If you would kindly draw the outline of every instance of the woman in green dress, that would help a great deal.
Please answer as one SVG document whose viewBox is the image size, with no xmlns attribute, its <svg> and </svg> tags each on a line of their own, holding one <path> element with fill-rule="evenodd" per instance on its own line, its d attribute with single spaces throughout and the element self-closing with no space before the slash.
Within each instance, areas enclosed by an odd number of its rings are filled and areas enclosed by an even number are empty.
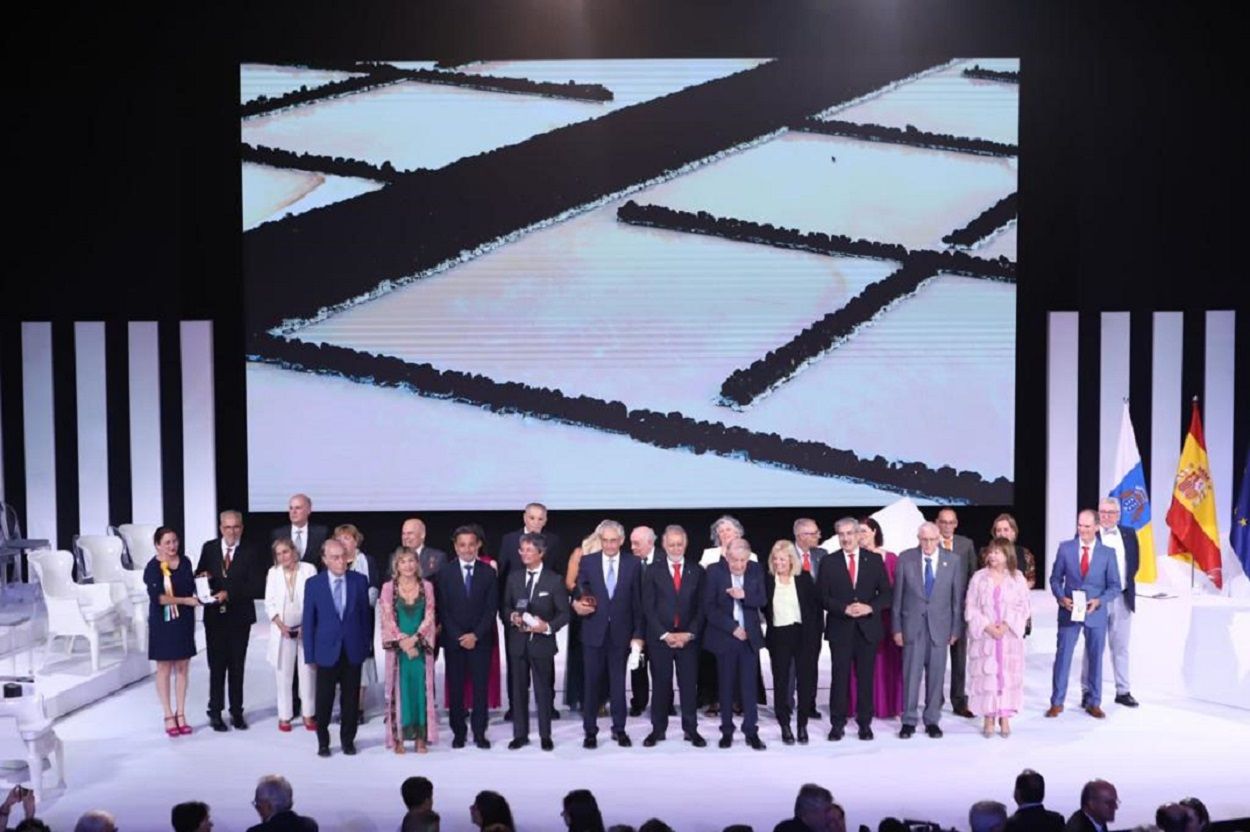
<svg viewBox="0 0 1250 832">
<path fill-rule="evenodd" d="M 434 692 L 435 601 L 432 583 L 421 578 L 419 561 L 414 550 L 401 546 L 391 558 L 391 580 L 383 585 L 377 606 L 383 644 L 386 649 L 385 709 L 386 743 L 398 754 L 404 753 L 404 742 L 412 740 L 418 753 L 426 753 L 428 743 L 437 742 L 437 723 Z"/>
</svg>

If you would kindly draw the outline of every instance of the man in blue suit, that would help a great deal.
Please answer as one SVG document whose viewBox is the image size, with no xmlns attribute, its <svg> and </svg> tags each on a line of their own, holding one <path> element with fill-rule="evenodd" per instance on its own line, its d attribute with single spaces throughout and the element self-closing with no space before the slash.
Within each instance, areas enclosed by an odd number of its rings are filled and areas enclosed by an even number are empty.
<svg viewBox="0 0 1250 832">
<path fill-rule="evenodd" d="M 316 671 L 316 692 L 315 707 L 319 756 L 330 757 L 329 727 L 336 689 L 340 689 L 341 735 L 342 751 L 349 756 L 357 753 L 354 743 L 360 709 L 359 698 L 362 665 L 368 653 L 373 630 L 368 594 L 369 582 L 363 574 L 347 570 L 344 546 L 332 537 L 322 544 L 322 560 L 326 570 L 310 578 L 305 586 L 302 628 L 305 659 Z"/>
<path fill-rule="evenodd" d="M 1078 514 L 1077 539 L 1063 541 L 1059 546 L 1050 580 L 1051 589 L 1059 603 L 1057 649 L 1054 664 L 1051 706 L 1044 715 L 1049 718 L 1057 717 L 1062 711 L 1068 685 L 1070 666 L 1077 640 L 1083 633 L 1085 641 L 1089 688 L 1084 697 L 1084 708 L 1091 716 L 1101 719 L 1106 715 L 1101 708 L 1102 657 L 1107 631 L 1107 607 L 1121 593 L 1121 583 L 1114 551 L 1098 541 L 1096 513 L 1086 508 Z M 1084 621 L 1073 622 L 1073 591 L 1084 591 L 1086 605 Z"/>
<path fill-rule="evenodd" d="M 1123 589 L 1122 594 L 1107 606 L 1107 640 L 1110 651 L 1116 691 L 1115 703 L 1127 707 L 1138 707 L 1140 703 L 1132 696 L 1129 679 L 1129 647 L 1132 620 L 1135 610 L 1135 575 L 1139 567 L 1140 555 L 1137 533 L 1132 527 L 1120 524 L 1121 506 L 1118 498 L 1109 496 L 1100 501 L 1098 510 L 1099 522 L 1098 541 L 1114 551 Z M 1082 693 L 1089 690 L 1087 671 L 1082 671 Z"/>
<path fill-rule="evenodd" d="M 582 631 L 584 670 L 583 725 L 585 734 L 583 748 L 597 748 L 597 714 L 594 704 L 601 701 L 600 680 L 607 671 L 613 738 L 624 748 L 632 744 L 625 730 L 627 712 L 625 682 L 631 651 L 641 660 L 643 617 L 641 591 L 643 563 L 632 554 L 622 558 L 620 549 L 625 539 L 624 527 L 615 521 L 605 520 L 596 528 L 603 550 L 585 555 L 580 562 L 573 610 L 583 618 Z"/>
<path fill-rule="evenodd" d="M 758 735 L 758 713 L 756 695 L 759 654 L 764 642 L 759 613 L 767 600 L 762 567 L 750 561 L 751 545 L 743 537 L 730 541 L 724 560 L 707 568 L 704 584 L 705 645 L 716 656 L 719 700 L 722 704 L 720 748 L 731 748 L 734 729 L 733 710 L 728 704 L 735 701 L 735 685 L 743 705 L 742 731 L 749 747 L 764 751 L 765 745 Z"/>
<path fill-rule="evenodd" d="M 452 534 L 456 559 L 441 567 L 436 576 L 437 584 L 438 613 L 442 626 L 447 690 L 451 691 L 450 719 L 453 735 L 452 748 L 463 748 L 466 741 L 466 712 L 463 695 L 466 672 L 471 675 L 473 682 L 473 704 L 471 722 L 475 747 L 489 749 L 490 743 L 486 736 L 488 713 L 488 686 L 491 650 L 496 631 L 495 618 L 500 600 L 495 569 L 477 559 L 480 546 L 477 530 L 462 525 Z"/>
</svg>

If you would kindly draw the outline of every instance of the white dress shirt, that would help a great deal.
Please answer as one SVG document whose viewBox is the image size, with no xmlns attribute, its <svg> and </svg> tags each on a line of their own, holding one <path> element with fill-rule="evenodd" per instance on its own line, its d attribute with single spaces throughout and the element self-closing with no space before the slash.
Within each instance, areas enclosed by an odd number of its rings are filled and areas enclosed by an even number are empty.
<svg viewBox="0 0 1250 832">
<path fill-rule="evenodd" d="M 1099 534 L 1102 544 L 1114 550 L 1122 588 L 1126 585 L 1126 564 L 1125 543 L 1118 527 L 1114 526 L 1109 529 L 1100 527 Z"/>
</svg>

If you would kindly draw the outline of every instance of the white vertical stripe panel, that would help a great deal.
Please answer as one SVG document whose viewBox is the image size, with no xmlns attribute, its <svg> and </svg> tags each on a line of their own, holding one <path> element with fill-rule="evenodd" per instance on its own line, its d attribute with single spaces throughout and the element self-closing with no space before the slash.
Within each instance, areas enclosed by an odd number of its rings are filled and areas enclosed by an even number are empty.
<svg viewBox="0 0 1250 832">
<path fill-rule="evenodd" d="M 115 518 L 118 523 L 160 524 L 163 520 L 161 444 L 159 357 L 158 325 L 154 322 L 129 322 L 128 341 L 132 506 L 132 518 Z"/>
<path fill-rule="evenodd" d="M 54 548 L 58 547 L 55 456 L 53 373 L 51 324 L 46 322 L 23 322 L 22 326 L 23 411 L 26 488 L 26 533 L 28 537 L 49 540 Z"/>
<path fill-rule="evenodd" d="M 5 502 L 5 491 L 3 455 L 3 420 L 0 418 L 0 502 Z M 2 395 L 0 395 L 0 413 L 3 413 L 2 400 Z M 4 387 L 0 384 L 0 391 Z M 3 362 L 0 362 L 1 367 Z"/>
<path fill-rule="evenodd" d="M 1183 312 L 1155 312 L 1153 319 L 1150 495 L 1156 554 L 1161 560 L 1166 558 L 1169 533 L 1166 519 L 1181 449 L 1183 321 Z M 1166 571 L 1160 568 L 1160 583 L 1164 583 Z"/>
<path fill-rule="evenodd" d="M 110 522 L 108 476 L 107 404 L 105 352 L 105 328 L 103 322 L 76 322 L 75 326 L 79 507 L 79 532 L 85 534 L 104 534 Z"/>
<path fill-rule="evenodd" d="M 1079 351 L 1078 343 L 1079 317 L 1076 312 L 1051 312 L 1048 321 L 1047 406 L 1046 535 L 1047 578 L 1053 565 L 1049 560 L 1060 541 L 1074 536 L 1077 507 L 1077 458 Z"/>
<path fill-rule="evenodd" d="M 1239 571 L 1239 566 L 1229 544 L 1234 469 L 1233 452 L 1235 369 L 1235 312 L 1231 310 L 1206 312 L 1206 327 L 1203 423 L 1211 472 L 1224 566 L 1224 586 L 1227 594 L 1230 568 Z"/>
<path fill-rule="evenodd" d="M 1114 485 L 1114 466 L 1124 399 L 1129 395 L 1130 349 L 1130 312 L 1103 312 L 1101 316 L 1100 355 L 1098 359 L 1100 370 L 1100 408 L 1099 495 L 1107 494 Z M 1093 358 L 1088 356 L 1086 364 Z"/>
<path fill-rule="evenodd" d="M 203 542 L 216 536 L 216 497 L 214 392 L 212 323 L 208 321 L 183 321 L 181 327 L 182 402 L 184 495 L 185 527 L 186 552 L 198 551 Z"/>
</svg>

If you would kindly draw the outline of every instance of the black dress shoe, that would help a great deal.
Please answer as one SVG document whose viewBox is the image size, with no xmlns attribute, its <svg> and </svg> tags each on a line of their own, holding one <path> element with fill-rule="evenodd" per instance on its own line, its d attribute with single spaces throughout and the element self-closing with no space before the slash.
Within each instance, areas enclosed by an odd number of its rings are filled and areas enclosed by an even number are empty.
<svg viewBox="0 0 1250 832">
<path fill-rule="evenodd" d="M 232 715 L 231 722 L 232 727 L 239 730 L 248 730 L 249 726 L 242 714 L 235 715 Z"/>
<path fill-rule="evenodd" d="M 937 724 L 927 724 L 925 727 L 925 731 L 928 736 L 932 738 L 940 738 L 944 736 L 943 732 Z"/>
<path fill-rule="evenodd" d="M 654 747 L 659 742 L 665 740 L 664 736 L 653 731 L 644 738 L 643 743 L 643 747 Z"/>
<path fill-rule="evenodd" d="M 487 750 L 491 749 L 491 744 L 489 740 L 484 737 L 474 739 L 474 744 L 478 749 Z"/>
<path fill-rule="evenodd" d="M 614 733 L 613 737 L 614 739 L 620 747 L 631 747 L 632 743 L 629 736 L 624 731 L 620 732 Z"/>
<path fill-rule="evenodd" d="M 828 740 L 833 741 L 839 741 L 843 739 L 844 735 L 844 727 L 834 727 L 830 729 L 828 736 Z"/>
<path fill-rule="evenodd" d="M 707 744 L 706 740 L 695 731 L 694 733 L 689 733 L 685 735 L 685 740 L 690 743 L 695 747 L 700 748 L 705 747 Z"/>
<path fill-rule="evenodd" d="M 221 714 L 209 714 L 210 727 L 215 731 L 221 732 L 225 732 L 229 730 L 228 726 L 223 720 Z"/>
<path fill-rule="evenodd" d="M 586 736 L 583 741 L 583 748 L 588 749 L 593 749 L 597 748 L 597 738 L 594 736 Z"/>
<path fill-rule="evenodd" d="M 343 743 L 343 753 L 349 756 L 353 756 L 357 754 L 357 750 L 354 743 Z"/>
<path fill-rule="evenodd" d="M 965 705 L 954 708 L 953 711 L 956 715 L 966 718 L 972 718 L 976 715 Z"/>
<path fill-rule="evenodd" d="M 633 717 L 637 717 L 642 715 L 643 711 L 645 710 L 645 706 L 636 705 L 632 705 L 629 709 L 629 716 Z"/>
<path fill-rule="evenodd" d="M 858 730 L 858 739 L 867 741 L 868 740 L 874 740 L 874 735 L 871 727 L 864 725 L 866 726 L 860 726 Z"/>
<path fill-rule="evenodd" d="M 668 716 L 673 717 L 677 716 L 677 712 L 676 707 L 670 704 L 668 711 Z"/>
<path fill-rule="evenodd" d="M 800 724 L 796 735 L 798 744 L 807 744 L 809 741 L 809 737 L 806 724 Z"/>
<path fill-rule="evenodd" d="M 901 728 L 898 735 L 901 739 L 911 738 L 915 732 L 915 725 L 905 724 Z"/>
<path fill-rule="evenodd" d="M 783 744 L 792 745 L 795 743 L 795 739 L 789 725 L 783 724 L 781 727 L 781 736 Z"/>
<path fill-rule="evenodd" d="M 357 724 L 360 725 L 366 724 L 367 720 L 366 714 L 363 708 L 359 710 L 357 720 Z"/>
<path fill-rule="evenodd" d="M 465 737 L 455 737 L 452 742 L 452 749 L 460 749 L 465 747 L 466 743 Z"/>
<path fill-rule="evenodd" d="M 722 736 L 718 743 L 718 747 L 724 749 L 729 749 L 732 745 L 732 736 Z"/>
<path fill-rule="evenodd" d="M 331 752 L 329 746 L 321 746 L 318 748 L 317 755 L 320 757 L 326 758 L 331 756 Z"/>
<path fill-rule="evenodd" d="M 503 721 L 512 721 L 512 711 L 510 707 L 505 712 L 503 716 Z"/>
<path fill-rule="evenodd" d="M 554 709 L 552 711 L 551 717 L 553 720 L 557 720 L 561 719 L 561 711 Z"/>
<path fill-rule="evenodd" d="M 810 719 L 821 720 L 822 718 L 821 712 L 814 707 L 809 710 L 807 717 Z"/>
<path fill-rule="evenodd" d="M 1126 694 L 1117 695 L 1114 700 L 1116 704 L 1132 708 L 1139 707 L 1140 703 L 1129 693 L 1124 693 Z"/>
<path fill-rule="evenodd" d="M 746 738 L 746 744 L 751 748 L 758 751 L 766 750 L 766 744 L 760 739 L 758 735 L 748 735 Z"/>
<path fill-rule="evenodd" d="M 554 751 L 554 744 L 551 738 L 547 737 L 540 740 L 540 746 L 543 751 Z"/>
<path fill-rule="evenodd" d="M 516 750 L 529 745 L 529 738 L 515 738 L 509 742 L 507 748 L 510 750 Z"/>
<path fill-rule="evenodd" d="M 743 716 L 743 706 L 739 703 L 735 703 L 733 707 L 733 712 L 735 716 Z"/>
</svg>

